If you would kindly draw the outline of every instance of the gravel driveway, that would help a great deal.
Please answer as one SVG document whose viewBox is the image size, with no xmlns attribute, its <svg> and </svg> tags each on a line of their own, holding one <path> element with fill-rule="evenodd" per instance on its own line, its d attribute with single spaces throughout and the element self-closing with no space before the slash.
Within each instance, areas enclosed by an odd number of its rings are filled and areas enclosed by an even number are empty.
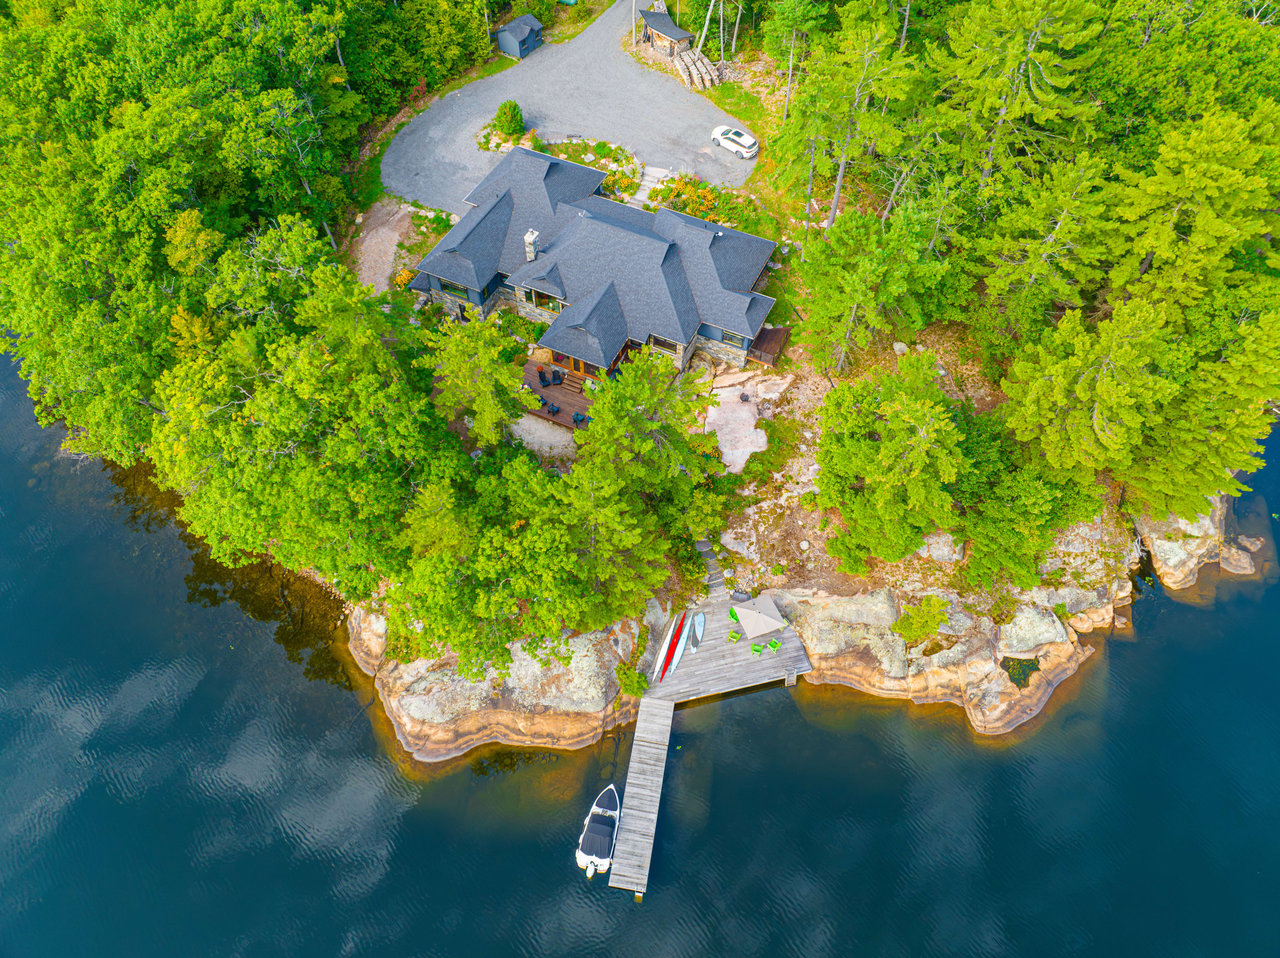
<svg viewBox="0 0 1280 958">
<path fill-rule="evenodd" d="M 605 140 L 624 146 L 646 164 L 673 171 L 687 171 L 716 184 L 739 185 L 745 181 L 756 161 L 744 161 L 710 144 L 710 132 L 718 124 L 736 122 L 708 100 L 684 87 L 674 76 L 638 65 L 620 44 L 629 24 L 632 0 L 618 0 L 585 31 L 568 43 L 545 44 L 524 60 L 499 74 L 476 81 L 440 100 L 412 120 L 391 142 L 382 161 L 382 181 L 387 191 L 430 207 L 460 213 L 465 211 L 464 197 L 500 159 L 499 154 L 478 150 L 474 135 L 493 118 L 499 104 L 509 98 L 519 102 L 526 122 L 546 141 L 574 135 Z"/>
</svg>

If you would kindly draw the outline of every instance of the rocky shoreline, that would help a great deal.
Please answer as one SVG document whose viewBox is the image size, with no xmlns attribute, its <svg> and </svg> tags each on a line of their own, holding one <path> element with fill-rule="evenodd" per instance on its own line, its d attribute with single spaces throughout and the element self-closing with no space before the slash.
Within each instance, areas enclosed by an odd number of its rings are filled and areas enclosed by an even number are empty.
<svg viewBox="0 0 1280 958">
<path fill-rule="evenodd" d="M 858 595 L 837 595 L 815 590 L 766 589 L 803 639 L 813 667 L 806 681 L 845 685 L 878 696 L 960 706 L 977 734 L 996 735 L 1014 730 L 1044 709 L 1056 687 L 1077 671 L 1094 650 L 1080 635 L 1129 625 L 1122 611 L 1133 597 L 1132 573 L 1147 555 L 1155 575 L 1171 592 L 1195 587 L 1204 568 L 1215 566 L 1229 576 L 1259 578 L 1276 574 L 1276 553 L 1265 523 L 1236 521 L 1229 504 L 1221 501 L 1194 522 L 1140 520 L 1132 528 L 1105 518 L 1064 531 L 1042 568 L 1047 584 L 1011 595 L 1015 605 L 999 623 L 962 594 L 910 579 Z M 400 664 L 384 656 L 386 622 L 381 616 L 356 607 L 349 616 L 350 648 L 357 665 L 370 676 L 402 747 L 420 762 L 441 762 L 487 743 L 572 750 L 593 744 L 614 727 L 634 721 L 639 700 L 620 695 L 613 668 L 629 658 L 641 623 L 628 620 L 604 632 L 573 635 L 567 641 L 573 653 L 570 665 L 538 663 L 518 648 L 506 676 L 492 672 L 475 684 L 456 675 L 452 656 Z M 892 628 L 906 604 L 915 603 L 928 594 L 946 602 L 946 617 L 934 640 L 911 647 Z M 947 568 L 962 559 L 962 551 L 936 533 L 921 551 L 923 558 Z M 1020 686 L 1004 666 L 1011 659 L 1029 666 Z M 646 621 L 657 632 L 666 614 L 652 602 Z M 1048 583 L 1065 580 L 1101 583 L 1092 588 Z M 656 650 L 650 647 L 640 664 L 646 668 Z"/>
</svg>

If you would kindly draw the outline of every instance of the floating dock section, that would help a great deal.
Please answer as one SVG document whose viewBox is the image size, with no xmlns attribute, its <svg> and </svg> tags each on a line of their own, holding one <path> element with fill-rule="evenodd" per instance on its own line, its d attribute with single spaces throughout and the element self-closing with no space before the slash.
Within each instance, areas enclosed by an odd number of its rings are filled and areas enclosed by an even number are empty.
<svg viewBox="0 0 1280 958">
<path fill-rule="evenodd" d="M 633 891 L 639 900 L 647 888 L 675 704 L 779 682 L 793 686 L 797 676 L 811 671 L 811 665 L 798 634 L 790 626 L 765 638 L 776 638 L 781 647 L 753 653 L 751 640 L 744 638 L 732 643 L 727 638 L 736 627 L 728 613 L 733 601 L 724 586 L 721 571 L 705 544 L 699 544 L 708 568 L 709 598 L 689 610 L 691 615 L 701 612 L 706 616 L 704 639 L 696 653 L 686 652 L 677 670 L 669 672 L 665 681 L 655 685 L 642 697 L 624 792 L 620 825 L 609 880 L 609 886 Z"/>
</svg>

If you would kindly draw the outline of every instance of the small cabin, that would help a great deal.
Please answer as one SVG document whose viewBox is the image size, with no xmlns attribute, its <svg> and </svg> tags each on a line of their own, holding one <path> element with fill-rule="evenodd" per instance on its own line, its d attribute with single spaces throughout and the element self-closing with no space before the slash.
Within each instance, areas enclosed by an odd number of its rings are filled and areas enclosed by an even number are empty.
<svg viewBox="0 0 1280 958">
<path fill-rule="evenodd" d="M 654 51 L 673 58 L 677 53 L 689 49 L 694 34 L 677 26 L 666 12 L 642 11 L 641 15 L 645 24 L 641 42 L 648 44 Z"/>
<path fill-rule="evenodd" d="M 522 59 L 542 45 L 543 24 L 531 14 L 524 14 L 499 27 L 494 35 L 500 51 L 517 59 Z"/>
</svg>

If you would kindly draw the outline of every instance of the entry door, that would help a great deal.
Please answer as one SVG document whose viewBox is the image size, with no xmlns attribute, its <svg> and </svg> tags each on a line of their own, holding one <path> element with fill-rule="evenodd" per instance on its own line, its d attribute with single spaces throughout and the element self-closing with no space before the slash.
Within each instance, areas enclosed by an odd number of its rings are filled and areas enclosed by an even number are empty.
<svg viewBox="0 0 1280 958">
<path fill-rule="evenodd" d="M 571 367 L 575 373 L 583 374 L 585 371 L 583 363 L 575 358 L 571 358 Z"/>
</svg>

